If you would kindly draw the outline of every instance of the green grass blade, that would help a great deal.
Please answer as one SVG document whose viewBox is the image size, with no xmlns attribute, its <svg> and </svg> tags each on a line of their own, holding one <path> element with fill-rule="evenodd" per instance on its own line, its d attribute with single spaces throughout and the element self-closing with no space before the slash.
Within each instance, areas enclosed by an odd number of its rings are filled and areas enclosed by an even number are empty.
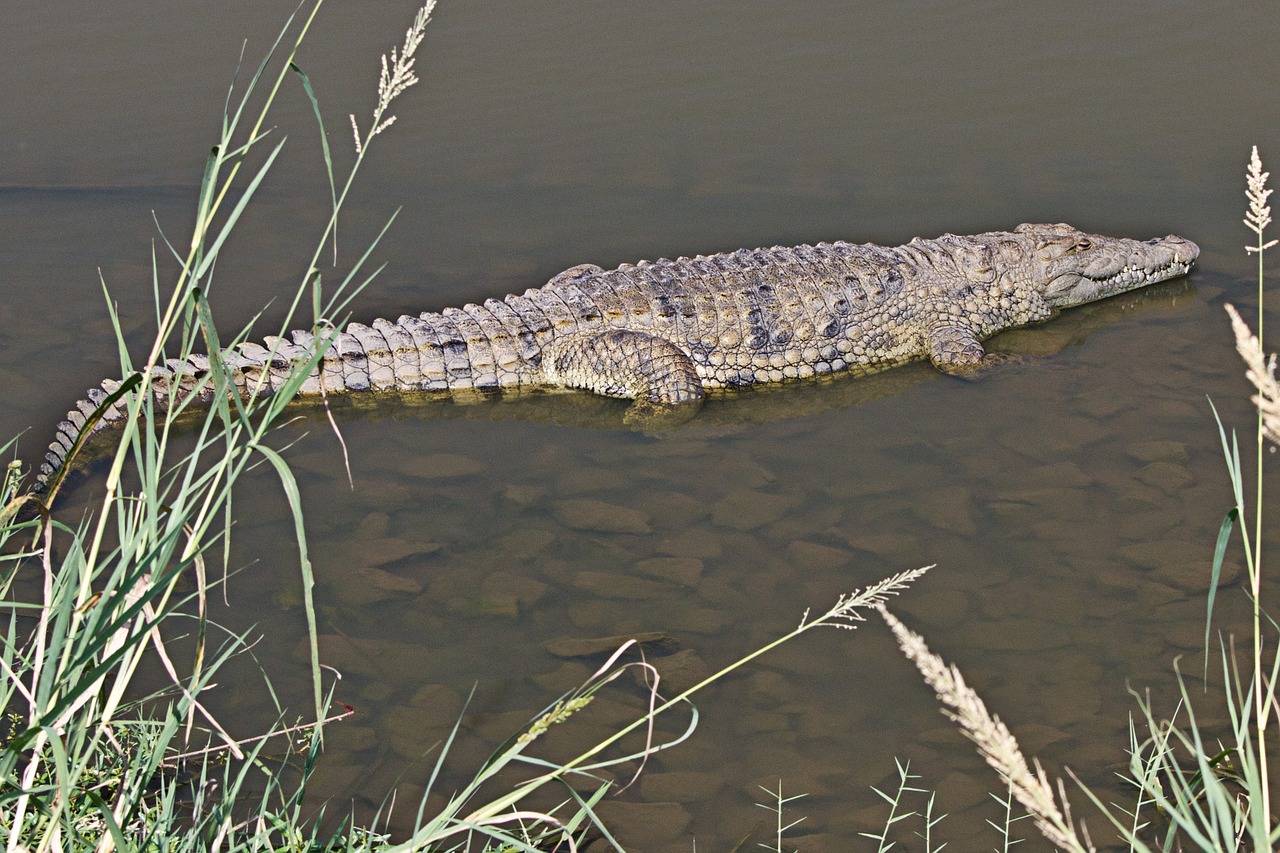
<svg viewBox="0 0 1280 853">
<path fill-rule="evenodd" d="M 1234 430 L 1228 440 L 1225 429 L 1216 407 L 1210 398 L 1209 402 L 1219 434 L 1220 442 L 1223 452 L 1237 507 L 1243 507 L 1243 490 L 1237 438 Z"/>
<path fill-rule="evenodd" d="M 1221 524 L 1215 546 L 1208 596 L 1204 641 L 1205 667 L 1204 676 L 1207 681 L 1207 675 L 1212 617 L 1226 549 L 1233 529 L 1239 514 L 1239 507 L 1234 507 L 1226 513 Z"/>
<path fill-rule="evenodd" d="M 212 244 L 202 253 L 203 255 L 193 269 L 192 278 L 197 280 L 203 277 L 238 221 L 279 154 L 287 139 L 282 139 L 272 150 L 263 164 L 254 176 L 233 208 Z"/>
<path fill-rule="evenodd" d="M 214 145 L 210 150 L 200 184 L 196 218 L 196 234 L 200 233 L 205 229 L 217 188 L 217 172 L 221 159 L 222 149 L 220 145 Z"/>
<path fill-rule="evenodd" d="M 318 645 L 318 632 L 313 590 L 315 585 L 313 569 L 309 557 L 300 495 L 296 479 L 285 460 L 274 450 L 258 443 L 253 449 L 264 456 L 274 467 L 285 493 L 292 515 L 300 562 L 300 570 L 302 575 L 304 604 L 307 622 L 314 704 L 317 724 L 324 718 L 324 709 Z"/>
<path fill-rule="evenodd" d="M 298 77 L 310 102 L 318 125 L 323 157 L 326 169 L 326 173 L 331 193 L 331 203 L 333 210 L 332 238 L 335 264 L 337 253 L 337 218 L 338 208 L 336 186 L 334 176 L 332 158 L 318 100 L 308 77 L 296 63 L 290 62 L 289 67 Z"/>
</svg>

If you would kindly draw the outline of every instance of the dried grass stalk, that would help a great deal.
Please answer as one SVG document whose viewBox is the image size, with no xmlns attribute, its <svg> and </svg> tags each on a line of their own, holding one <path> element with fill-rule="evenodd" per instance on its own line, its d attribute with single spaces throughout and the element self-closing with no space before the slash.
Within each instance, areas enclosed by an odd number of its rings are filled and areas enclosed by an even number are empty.
<svg viewBox="0 0 1280 853">
<path fill-rule="evenodd" d="M 1273 443 L 1280 444 L 1280 387 L 1275 376 L 1276 356 L 1265 357 L 1257 340 L 1232 304 L 1227 304 L 1226 309 L 1231 319 L 1236 341 L 1236 347 L 1247 367 L 1246 376 L 1258 391 L 1252 398 L 1262 417 L 1264 435 Z"/>
<path fill-rule="evenodd" d="M 1248 253 L 1260 253 L 1276 244 L 1275 240 L 1262 244 L 1264 230 L 1272 221 L 1270 208 L 1267 202 L 1273 191 L 1265 186 L 1270 172 L 1264 172 L 1256 144 L 1252 149 L 1251 160 L 1246 172 L 1247 180 L 1246 196 L 1249 202 L 1249 208 L 1243 223 L 1257 234 L 1261 244 L 1257 246 L 1245 246 Z"/>
<path fill-rule="evenodd" d="M 1013 735 L 1001 720 L 989 712 L 980 696 L 966 684 L 960 671 L 929 650 L 923 638 L 907 628 L 883 606 L 879 605 L 878 610 L 895 635 L 905 656 L 914 663 L 947 709 L 942 712 L 959 725 L 964 735 L 976 745 L 981 756 L 1007 783 L 1014 796 L 1032 818 L 1044 837 L 1061 849 L 1083 852 L 1095 850 L 1087 837 L 1081 841 L 1070 817 L 1070 807 L 1060 785 L 1059 792 L 1063 806 L 1059 808 L 1050 782 L 1037 760 L 1033 772 Z"/>
</svg>

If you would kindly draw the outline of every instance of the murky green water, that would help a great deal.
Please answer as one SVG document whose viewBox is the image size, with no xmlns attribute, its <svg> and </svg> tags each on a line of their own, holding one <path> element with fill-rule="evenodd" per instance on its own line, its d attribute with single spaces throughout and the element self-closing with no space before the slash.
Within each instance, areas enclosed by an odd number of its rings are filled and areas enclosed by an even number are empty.
<svg viewBox="0 0 1280 853">
<path fill-rule="evenodd" d="M 1048 13 L 1017 3 L 839 4 L 449 3 L 440 7 L 418 65 L 424 83 L 396 106 L 401 120 L 380 140 L 343 234 L 350 254 L 396 205 L 405 209 L 379 255 L 389 269 L 357 302 L 357 319 L 400 315 L 526 288 L 569 266 L 835 238 L 884 242 L 1047 220 L 1140 237 L 1178 232 L 1205 250 L 1194 275 L 994 342 L 1034 358 L 969 384 L 915 365 L 886 375 L 714 402 L 688 427 L 657 438 L 616 429 L 619 405 L 573 397 L 524 399 L 484 406 L 349 406 L 338 411 L 356 485 L 348 488 L 337 443 L 317 418 L 292 456 L 302 480 L 319 582 L 324 658 L 345 674 L 337 695 L 360 713 L 335 729 L 316 792 L 367 814 L 400 782 L 395 824 L 404 825 L 430 768 L 420 755 L 445 734 L 474 685 L 451 783 L 597 661 L 564 656 L 562 640 L 654 631 L 670 634 L 669 680 L 677 684 L 750 651 L 849 590 L 904 568 L 939 564 L 897 609 L 964 673 L 1045 765 L 1104 782 L 1124 759 L 1129 683 L 1169 695 L 1171 661 L 1202 643 L 1208 560 L 1229 496 L 1206 394 L 1245 431 L 1251 419 L 1221 303 L 1251 305 L 1241 178 L 1250 143 L 1275 153 L 1278 18 L 1263 4 L 1082 4 Z M 187 227 L 196 179 L 242 36 L 256 57 L 289 4 L 226 3 L 8 9 L 0 44 L 8 108 L 0 132 L 0 437 L 30 428 L 23 452 L 42 446 L 64 407 L 114 366 L 97 269 L 110 286 L 135 344 L 148 338 L 150 210 L 173 236 Z M 623 828 L 648 825 L 634 850 L 729 849 L 761 821 L 758 784 L 804 793 L 806 850 L 846 850 L 884 818 L 869 784 L 891 784 L 896 756 L 936 788 L 955 850 L 991 848 L 994 780 L 945 721 L 880 624 L 820 633 L 780 650 L 703 695 L 701 728 L 692 741 L 657 758 L 615 808 Z M 303 94 L 291 89 L 280 125 L 289 155 L 220 272 L 215 306 L 230 327 L 291 286 L 326 208 L 316 135 Z M 299 710 L 307 707 L 295 562 L 283 498 L 263 476 L 239 498 L 238 575 L 217 618 L 236 629 L 259 625 L 258 657 Z M 400 36 L 413 4 L 334 2 L 300 61 L 317 84 L 334 148 L 347 157 L 346 114 L 371 108 L 378 53 Z M 233 727 L 247 736 L 274 716 L 250 672 L 230 690 Z M 581 737 L 602 731 L 639 703 L 625 688 L 580 721 Z M 1243 602 L 1234 591 L 1219 597 L 1228 627 Z M 566 727 L 547 743 L 568 750 L 575 731 Z"/>
</svg>

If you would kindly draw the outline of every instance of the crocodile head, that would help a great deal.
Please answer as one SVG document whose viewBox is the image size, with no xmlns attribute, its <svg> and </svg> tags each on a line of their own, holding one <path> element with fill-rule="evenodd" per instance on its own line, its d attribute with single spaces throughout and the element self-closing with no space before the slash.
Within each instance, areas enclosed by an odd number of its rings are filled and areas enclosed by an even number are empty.
<svg viewBox="0 0 1280 853">
<path fill-rule="evenodd" d="M 1030 262 L 1030 277 L 1032 285 L 1052 308 L 1066 308 L 1094 301 L 1187 273 L 1200 253 L 1198 245 L 1174 235 L 1142 241 L 1084 233 L 1066 224 L 1023 224 L 1014 229 Z"/>
</svg>

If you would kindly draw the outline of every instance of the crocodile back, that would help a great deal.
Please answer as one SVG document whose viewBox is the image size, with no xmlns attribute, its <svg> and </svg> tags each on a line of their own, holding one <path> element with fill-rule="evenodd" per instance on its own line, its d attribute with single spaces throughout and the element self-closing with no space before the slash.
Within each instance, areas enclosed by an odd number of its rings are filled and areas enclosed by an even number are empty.
<svg viewBox="0 0 1280 853">
<path fill-rule="evenodd" d="M 889 311 L 900 312 L 894 301 L 907 284 L 903 258 L 886 248 L 839 243 L 745 250 L 690 258 L 664 259 L 558 280 L 540 290 L 512 298 L 560 304 L 580 325 L 637 330 L 671 341 L 689 355 L 707 387 L 728 387 L 838 372 L 862 365 L 873 370 L 919 353 L 919 341 L 897 340 L 882 319 Z"/>
</svg>

